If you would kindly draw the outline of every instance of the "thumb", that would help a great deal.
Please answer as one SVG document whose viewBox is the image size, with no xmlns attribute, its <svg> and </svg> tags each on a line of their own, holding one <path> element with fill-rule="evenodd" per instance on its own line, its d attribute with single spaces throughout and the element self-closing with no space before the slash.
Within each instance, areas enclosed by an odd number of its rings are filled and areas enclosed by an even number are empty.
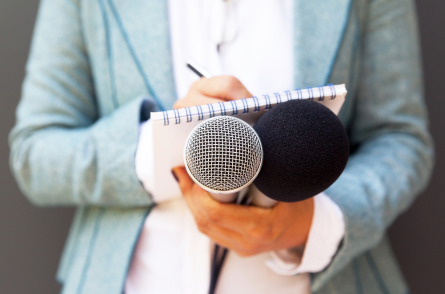
<svg viewBox="0 0 445 294">
<path fill-rule="evenodd" d="M 193 180 L 191 179 L 186 170 L 185 167 L 181 166 L 182 167 L 176 167 L 172 169 L 172 172 L 176 180 L 178 181 L 179 187 L 183 195 L 184 195 L 188 194 L 191 190 L 194 184 Z"/>
</svg>

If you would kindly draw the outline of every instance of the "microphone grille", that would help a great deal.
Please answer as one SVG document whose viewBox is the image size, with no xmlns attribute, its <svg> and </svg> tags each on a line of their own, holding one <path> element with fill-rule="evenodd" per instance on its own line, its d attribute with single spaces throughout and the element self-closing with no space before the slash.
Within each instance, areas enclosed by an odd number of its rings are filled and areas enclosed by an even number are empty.
<svg viewBox="0 0 445 294">
<path fill-rule="evenodd" d="M 223 192 L 232 191 L 241 188 L 252 181 L 256 176 L 261 168 L 262 160 L 262 148 L 260 140 L 255 131 L 246 123 L 238 118 L 225 116 L 210 118 L 198 125 L 190 134 L 185 147 L 185 160 L 188 171 L 201 185 L 209 189 Z"/>
</svg>

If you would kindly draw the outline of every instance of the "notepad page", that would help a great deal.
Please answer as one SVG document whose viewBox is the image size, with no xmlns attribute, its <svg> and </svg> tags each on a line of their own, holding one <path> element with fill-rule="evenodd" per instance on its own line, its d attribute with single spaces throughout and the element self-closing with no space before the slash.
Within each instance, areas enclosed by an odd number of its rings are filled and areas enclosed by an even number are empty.
<svg viewBox="0 0 445 294">
<path fill-rule="evenodd" d="M 324 105 L 336 114 L 338 114 L 344 102 L 347 91 L 345 85 L 332 86 L 309 88 L 307 89 L 268 94 L 259 96 L 221 103 L 217 103 L 173 110 L 151 113 L 152 130 L 153 138 L 153 183 L 152 192 L 156 195 L 161 195 L 165 199 L 180 197 L 181 193 L 177 183 L 171 173 L 172 168 L 178 166 L 184 166 L 184 157 L 183 153 L 186 140 L 190 132 L 201 122 L 211 117 L 225 115 L 237 117 L 247 122 L 252 126 L 263 114 L 277 104 L 298 99 L 310 99 Z"/>
</svg>

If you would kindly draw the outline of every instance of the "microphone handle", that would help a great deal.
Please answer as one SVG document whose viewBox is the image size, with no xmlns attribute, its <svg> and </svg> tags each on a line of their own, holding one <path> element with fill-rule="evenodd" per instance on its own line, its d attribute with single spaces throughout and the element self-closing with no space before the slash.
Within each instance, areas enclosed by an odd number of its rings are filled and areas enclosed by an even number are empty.
<svg viewBox="0 0 445 294">
<path fill-rule="evenodd" d="M 220 194 L 210 193 L 210 194 L 212 198 L 219 202 L 226 203 L 234 203 L 236 200 L 238 196 L 238 192 L 234 193 L 228 194 Z"/>
<path fill-rule="evenodd" d="M 275 206 L 277 203 L 277 201 L 269 197 L 264 194 L 253 184 L 251 184 L 247 192 L 246 188 L 239 192 L 232 193 L 228 194 L 222 194 L 210 193 L 211 197 L 217 201 L 223 203 L 232 203 L 239 202 L 240 195 L 242 199 L 243 198 L 242 194 L 247 193 L 247 205 L 251 204 L 259 207 L 268 208 Z"/>
<path fill-rule="evenodd" d="M 240 204 L 247 194 L 249 190 L 249 186 L 248 186 L 238 191 L 239 192 L 225 194 L 221 193 L 216 194 L 216 193 L 209 192 L 212 198 L 219 202 L 224 203 L 233 203 Z"/>
<path fill-rule="evenodd" d="M 250 187 L 248 194 L 249 200 L 251 205 L 252 205 L 264 208 L 270 208 L 274 206 L 279 202 L 263 194 L 253 183 Z"/>
</svg>

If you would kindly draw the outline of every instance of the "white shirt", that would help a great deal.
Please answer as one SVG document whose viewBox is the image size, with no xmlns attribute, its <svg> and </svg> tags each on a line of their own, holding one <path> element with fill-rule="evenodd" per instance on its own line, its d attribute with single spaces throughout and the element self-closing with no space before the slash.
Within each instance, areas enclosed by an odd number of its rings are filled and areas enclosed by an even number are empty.
<svg viewBox="0 0 445 294">
<path fill-rule="evenodd" d="M 192 58 L 214 75 L 232 75 L 237 77 L 253 95 L 292 89 L 294 73 L 293 42 L 293 0 L 233 0 L 229 2 L 220 0 L 169 0 L 170 30 L 175 80 L 178 99 L 185 97 L 192 82 L 199 78 L 185 66 L 187 59 Z M 153 194 L 154 200 L 157 204 L 146 219 L 134 253 L 125 288 L 126 294 L 149 293 L 207 293 L 209 285 L 211 241 L 199 232 L 191 214 L 181 195 L 174 199 L 163 199 Z M 329 264 L 344 234 L 344 222 L 341 210 L 328 196 L 323 193 L 314 197 L 314 217 L 304 252 L 300 261 L 291 263 L 283 261 L 275 252 L 269 252 L 248 258 L 241 258 L 231 251 L 228 255 L 218 283 L 217 293 L 310 293 L 310 280 L 307 273 L 320 271 Z M 141 126 L 140 138 L 136 159 L 136 171 L 146 190 L 150 192 L 148 173 L 151 155 L 146 152 L 151 141 L 149 121 Z"/>
</svg>

